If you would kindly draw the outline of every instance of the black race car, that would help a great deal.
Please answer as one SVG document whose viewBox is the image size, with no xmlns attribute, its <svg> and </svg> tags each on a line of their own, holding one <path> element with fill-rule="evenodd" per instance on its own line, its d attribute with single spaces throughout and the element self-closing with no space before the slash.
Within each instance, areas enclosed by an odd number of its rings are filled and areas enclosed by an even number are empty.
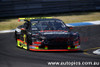
<svg viewBox="0 0 100 67">
<path fill-rule="evenodd" d="M 23 48 L 27 50 L 38 51 L 76 51 L 80 50 L 80 40 L 79 33 L 75 32 L 71 32 L 70 29 L 70 27 L 66 26 L 64 22 L 62 20 L 56 19 L 49 19 L 45 18 L 44 20 L 44 18 L 36 19 L 24 19 L 26 18 L 22 19 L 20 17 L 19 21 L 23 20 L 26 22 L 22 25 L 17 27 L 15 31 L 15 38 L 17 42 L 17 46 L 21 48 Z"/>
</svg>

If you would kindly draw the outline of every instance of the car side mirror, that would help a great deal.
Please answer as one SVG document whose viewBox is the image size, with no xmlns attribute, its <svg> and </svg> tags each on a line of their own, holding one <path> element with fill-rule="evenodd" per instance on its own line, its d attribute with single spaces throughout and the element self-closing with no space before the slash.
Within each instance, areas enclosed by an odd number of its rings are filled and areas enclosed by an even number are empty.
<svg viewBox="0 0 100 67">
<path fill-rule="evenodd" d="M 25 28 L 21 28 L 21 30 L 25 30 Z"/>
<path fill-rule="evenodd" d="M 74 28 L 72 27 L 67 27 L 71 30 Z"/>
</svg>

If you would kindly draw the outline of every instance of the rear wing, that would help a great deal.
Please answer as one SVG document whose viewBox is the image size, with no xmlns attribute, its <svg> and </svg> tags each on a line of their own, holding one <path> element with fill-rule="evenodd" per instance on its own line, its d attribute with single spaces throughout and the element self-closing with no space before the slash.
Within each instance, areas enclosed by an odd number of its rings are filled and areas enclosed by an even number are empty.
<svg viewBox="0 0 100 67">
<path fill-rule="evenodd" d="M 18 18 L 18 22 L 23 21 L 29 21 L 33 19 L 52 19 L 52 17 L 34 17 L 30 18 Z"/>
</svg>

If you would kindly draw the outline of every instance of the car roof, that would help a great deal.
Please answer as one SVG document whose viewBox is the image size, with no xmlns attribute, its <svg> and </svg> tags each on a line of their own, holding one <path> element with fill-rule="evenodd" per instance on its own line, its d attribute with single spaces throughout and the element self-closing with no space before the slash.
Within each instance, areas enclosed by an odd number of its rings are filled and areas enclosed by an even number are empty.
<svg viewBox="0 0 100 67">
<path fill-rule="evenodd" d="M 58 21 L 56 20 L 61 21 L 63 20 L 55 19 L 33 19 L 29 21 L 42 21 L 46 20 L 44 21 L 49 20 L 47 21 L 53 20 Z"/>
</svg>

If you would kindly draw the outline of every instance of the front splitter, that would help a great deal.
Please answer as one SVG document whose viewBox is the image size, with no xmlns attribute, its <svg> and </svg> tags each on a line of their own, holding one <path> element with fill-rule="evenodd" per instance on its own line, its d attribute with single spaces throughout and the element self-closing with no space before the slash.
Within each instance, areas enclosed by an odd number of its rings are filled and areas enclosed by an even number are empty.
<svg viewBox="0 0 100 67">
<path fill-rule="evenodd" d="M 49 50 L 41 49 L 30 49 L 28 50 L 35 51 L 79 51 L 81 49 L 47 49 Z"/>
</svg>

